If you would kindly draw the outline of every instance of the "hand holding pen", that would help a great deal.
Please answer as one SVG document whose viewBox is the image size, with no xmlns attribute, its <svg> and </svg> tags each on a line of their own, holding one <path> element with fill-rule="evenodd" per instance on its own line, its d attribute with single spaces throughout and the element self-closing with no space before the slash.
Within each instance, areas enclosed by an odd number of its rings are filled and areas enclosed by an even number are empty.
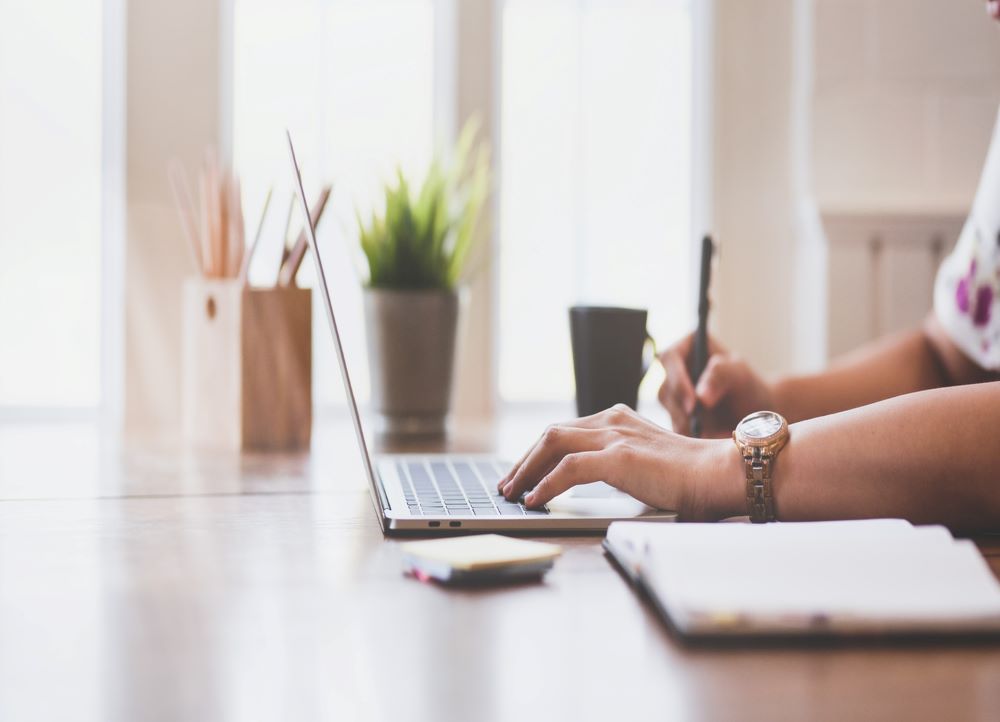
<svg viewBox="0 0 1000 722">
<path fill-rule="evenodd" d="M 725 437 L 730 435 L 738 422 L 748 413 L 774 407 L 772 388 L 740 357 L 731 353 L 707 333 L 708 301 L 713 246 L 709 237 L 703 239 L 702 248 L 698 329 L 664 351 L 659 358 L 667 373 L 659 392 L 659 399 L 670 414 L 674 432 L 697 437 Z"/>
<path fill-rule="evenodd" d="M 659 358 L 666 371 L 666 377 L 659 391 L 659 399 L 671 417 L 673 430 L 684 435 L 691 435 L 691 421 L 696 409 L 701 426 L 701 437 L 718 438 L 730 436 L 737 423 L 747 414 L 758 410 L 774 408 L 772 388 L 749 365 L 744 359 L 730 352 L 709 334 L 708 339 L 708 361 L 697 382 L 692 381 L 687 363 L 693 347 L 695 334 L 692 332 L 664 351 Z"/>
</svg>

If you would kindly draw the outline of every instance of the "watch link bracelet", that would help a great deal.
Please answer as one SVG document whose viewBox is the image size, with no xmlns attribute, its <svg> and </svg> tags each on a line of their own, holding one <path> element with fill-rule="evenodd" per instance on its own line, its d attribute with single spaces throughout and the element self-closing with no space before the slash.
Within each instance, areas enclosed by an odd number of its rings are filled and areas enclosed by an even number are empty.
<svg viewBox="0 0 1000 722">
<path fill-rule="evenodd" d="M 744 461 L 746 477 L 746 493 L 748 514 L 752 523 L 760 523 L 773 521 L 776 519 L 772 486 L 773 469 L 776 457 L 789 439 L 789 430 L 787 422 L 781 415 L 770 411 L 759 411 L 746 416 L 737 426 L 732 435 Z"/>
</svg>

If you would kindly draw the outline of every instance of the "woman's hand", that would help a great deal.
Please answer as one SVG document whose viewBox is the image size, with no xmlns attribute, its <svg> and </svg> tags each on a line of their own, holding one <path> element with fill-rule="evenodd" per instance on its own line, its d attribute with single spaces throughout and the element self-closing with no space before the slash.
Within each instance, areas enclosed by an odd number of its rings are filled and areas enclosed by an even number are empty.
<svg viewBox="0 0 1000 722">
<path fill-rule="evenodd" d="M 660 360 L 666 372 L 666 377 L 659 391 L 659 399 L 670 414 L 674 431 L 686 435 L 690 433 L 690 420 L 695 408 L 699 404 L 704 437 L 718 438 L 730 435 L 740 420 L 749 413 L 761 410 L 776 410 L 773 389 L 740 357 L 727 351 L 713 338 L 709 338 L 709 359 L 697 385 L 693 384 L 688 370 L 687 361 L 691 353 L 694 334 L 690 334 L 660 354 Z"/>
<path fill-rule="evenodd" d="M 530 507 L 540 506 L 573 486 L 596 481 L 604 481 L 655 508 L 676 510 L 682 519 L 706 520 L 741 513 L 739 505 L 742 480 L 742 461 L 731 440 L 695 440 L 670 432 L 643 418 L 627 406 L 619 404 L 611 409 L 564 424 L 551 426 L 539 440 L 498 484 L 498 490 L 510 501 L 529 491 L 523 502 Z"/>
</svg>

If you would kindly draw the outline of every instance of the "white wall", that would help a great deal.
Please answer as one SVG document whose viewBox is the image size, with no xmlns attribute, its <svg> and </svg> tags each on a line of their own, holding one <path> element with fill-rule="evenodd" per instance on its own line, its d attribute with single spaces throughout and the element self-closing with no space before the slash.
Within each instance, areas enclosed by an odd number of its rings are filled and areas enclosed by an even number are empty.
<svg viewBox="0 0 1000 722">
<path fill-rule="evenodd" d="M 715 0 L 714 38 L 713 227 L 722 247 L 716 287 L 715 332 L 767 374 L 815 366 L 821 333 L 810 333 L 816 324 L 825 324 L 825 250 L 812 217 L 814 200 L 821 214 L 963 214 L 971 202 L 1000 100 L 1000 25 L 987 18 L 981 0 Z"/>
<path fill-rule="evenodd" d="M 496 196 L 492 195 L 482 222 L 484 250 L 482 255 L 489 260 L 484 269 L 471 280 L 462 320 L 456 369 L 454 408 L 456 416 L 463 419 L 487 417 L 493 413 L 497 396 L 497 338 L 499 331 L 495 309 L 498 300 L 496 290 L 497 259 L 496 242 Z M 443 92 L 454 95 L 451 128 L 461 128 L 470 116 L 477 116 L 482 123 L 481 134 L 491 144 L 494 180 L 499 178 L 500 139 L 497 112 L 494 99 L 499 91 L 498 34 L 499 13 L 491 0 L 459 0 L 454 7 L 456 65 L 453 90 L 446 87 Z M 439 42 L 447 42 L 450 38 L 444 37 Z"/>
<path fill-rule="evenodd" d="M 793 105 L 795 0 L 716 0 L 714 17 L 713 140 L 712 228 L 720 248 L 717 276 L 713 279 L 714 330 L 724 342 L 766 373 L 787 370 L 795 355 L 795 310 L 792 303 L 797 237 Z"/>
<path fill-rule="evenodd" d="M 987 18 L 982 0 L 815 0 L 815 81 L 812 112 L 815 193 L 823 209 L 876 211 L 907 210 L 964 211 L 971 202 L 1000 100 L 1000 25 Z"/>
<path fill-rule="evenodd" d="M 219 145 L 220 113 L 220 0 L 131 0 L 127 5 L 126 79 L 126 125 L 125 400 L 125 431 L 132 435 L 176 435 L 180 427 L 180 297 L 182 280 L 194 270 L 182 236 L 167 177 L 168 161 L 177 157 L 191 174 L 201 161 L 206 146 Z"/>
<path fill-rule="evenodd" d="M 981 1 L 925 0 L 814 0 L 816 21 L 813 36 L 815 82 L 811 98 L 813 163 L 812 174 L 828 242 L 827 344 L 831 358 L 887 332 L 916 327 L 931 309 L 933 283 L 938 264 L 957 238 L 974 193 L 1000 100 L 1000 27 L 987 17 Z"/>
</svg>

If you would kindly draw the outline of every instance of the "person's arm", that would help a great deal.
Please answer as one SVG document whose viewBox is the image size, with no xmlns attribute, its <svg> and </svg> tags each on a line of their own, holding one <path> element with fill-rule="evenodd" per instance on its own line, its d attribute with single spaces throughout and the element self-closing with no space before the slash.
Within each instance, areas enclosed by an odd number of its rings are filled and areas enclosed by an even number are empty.
<svg viewBox="0 0 1000 722">
<path fill-rule="evenodd" d="M 703 419 L 709 436 L 727 436 L 745 414 L 766 409 L 779 412 L 791 422 L 799 421 L 853 408 L 907 393 L 945 386 L 998 380 L 998 375 L 983 370 L 964 355 L 953 343 L 932 314 L 921 329 L 898 333 L 867 345 L 837 360 L 825 371 L 810 375 L 783 377 L 772 383 L 765 382 L 740 356 L 729 352 L 712 338 L 708 365 L 696 386 L 692 385 L 685 362 L 690 349 L 690 335 L 660 355 L 667 376 L 660 390 L 660 399 L 670 414 L 674 430 L 687 434 L 688 420 L 697 400 L 703 407 Z"/>
<path fill-rule="evenodd" d="M 987 381 L 996 378 L 975 365 L 956 348 L 932 314 L 921 329 L 895 334 L 867 345 L 834 361 L 826 371 L 812 375 L 788 377 L 775 382 L 772 387 L 776 409 L 791 422 L 808 419 L 861 406 L 908 393 L 946 386 Z"/>
<path fill-rule="evenodd" d="M 942 523 L 958 531 L 1000 530 L 1000 381 L 918 392 L 791 425 L 790 440 L 775 462 L 773 484 L 776 514 L 780 520 L 803 520 L 898 517 L 917 523 Z M 578 484 L 603 480 L 653 507 L 676 510 L 682 520 L 713 520 L 746 514 L 745 474 L 741 457 L 731 439 L 695 440 L 665 430 L 623 406 L 550 429 L 498 485 L 509 500 L 531 490 L 524 502 L 535 507 Z"/>
<path fill-rule="evenodd" d="M 959 531 L 1000 531 L 1000 381 L 918 392 L 790 425 L 790 441 L 776 460 L 772 485 L 779 520 L 808 520 L 898 517 L 917 523 L 941 523 Z M 696 497 L 694 514 L 708 519 L 746 514 L 745 477 L 742 460 L 733 451 L 725 463 L 726 449 L 720 448 L 720 463 L 727 471 L 707 478 Z"/>
</svg>

